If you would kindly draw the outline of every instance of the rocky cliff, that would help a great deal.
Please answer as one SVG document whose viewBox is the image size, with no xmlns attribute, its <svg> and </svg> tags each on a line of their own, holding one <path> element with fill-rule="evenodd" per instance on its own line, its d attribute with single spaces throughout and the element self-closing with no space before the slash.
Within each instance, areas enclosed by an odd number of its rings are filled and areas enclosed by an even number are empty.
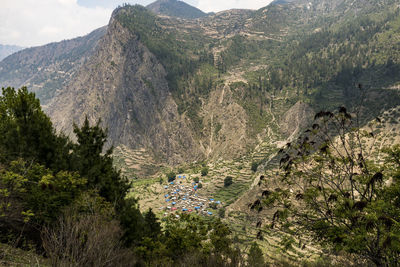
<svg viewBox="0 0 400 267">
<path fill-rule="evenodd" d="M 46 110 L 51 117 L 58 129 L 71 133 L 73 121 L 79 125 L 84 119 L 86 115 L 93 124 L 101 118 L 104 126 L 108 128 L 109 137 L 114 145 L 125 145 L 134 149 L 145 148 L 161 159 L 173 164 L 183 160 L 195 160 L 200 156 L 201 152 L 190 131 L 177 111 L 177 106 L 169 92 L 165 69 L 151 52 L 129 31 L 116 20 L 112 18 L 106 33 L 99 43 L 97 48 L 88 62 L 82 66 L 72 82 L 56 97 L 49 104 Z"/>
</svg>

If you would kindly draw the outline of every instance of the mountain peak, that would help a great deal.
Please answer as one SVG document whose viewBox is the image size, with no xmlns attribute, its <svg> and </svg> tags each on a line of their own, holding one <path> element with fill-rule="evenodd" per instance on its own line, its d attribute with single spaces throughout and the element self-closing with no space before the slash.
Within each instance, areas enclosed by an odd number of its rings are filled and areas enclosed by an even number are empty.
<svg viewBox="0 0 400 267">
<path fill-rule="evenodd" d="M 208 15 L 199 9 L 188 4 L 182 1 L 174 0 L 159 0 L 155 2 L 146 6 L 147 9 L 159 15 L 164 15 L 182 18 L 189 19 L 194 19 L 203 17 Z"/>
<path fill-rule="evenodd" d="M 7 57 L 8 56 L 23 49 L 23 47 L 21 47 L 13 45 L 4 45 L 0 44 L 0 61 Z"/>
</svg>

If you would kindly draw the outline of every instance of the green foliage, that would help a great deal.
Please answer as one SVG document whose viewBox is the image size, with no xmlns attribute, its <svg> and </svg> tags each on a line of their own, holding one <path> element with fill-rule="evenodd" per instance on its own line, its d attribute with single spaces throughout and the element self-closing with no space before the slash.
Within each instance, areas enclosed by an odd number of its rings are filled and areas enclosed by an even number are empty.
<svg viewBox="0 0 400 267">
<path fill-rule="evenodd" d="M 223 266 L 227 259 L 233 259 L 234 255 L 232 245 L 232 241 L 230 237 L 230 228 L 219 220 L 209 220 L 203 217 L 194 216 L 189 214 L 181 214 L 181 218 L 176 218 L 172 216 L 165 219 L 163 234 L 159 236 L 159 239 L 144 238 L 139 247 L 135 249 L 137 255 L 149 266 L 173 264 L 180 266 L 182 261 L 187 257 L 193 257 L 192 264 L 196 263 L 196 266 L 208 266 L 207 262 L 209 262 L 212 253 L 214 256 L 213 260 L 220 264 L 212 266 Z"/>
<path fill-rule="evenodd" d="M 218 216 L 221 218 L 225 218 L 226 209 L 223 207 L 224 208 L 220 208 L 218 211 Z"/>
<path fill-rule="evenodd" d="M 260 163 L 256 161 L 252 161 L 251 166 L 251 170 L 254 172 L 256 172 Z"/>
<path fill-rule="evenodd" d="M 290 229 L 296 225 L 301 227 L 334 251 L 343 251 L 357 255 L 374 263 L 378 266 L 394 264 L 400 259 L 400 233 L 397 220 L 400 216 L 399 188 L 400 152 L 399 146 L 385 149 L 387 156 L 385 165 L 378 165 L 373 158 L 375 147 L 370 147 L 360 140 L 368 140 L 373 143 L 377 136 L 373 134 L 374 130 L 366 132 L 353 125 L 357 122 L 342 106 L 337 113 L 327 112 L 321 112 L 316 115 L 316 121 L 307 138 L 299 140 L 298 144 L 293 146 L 281 160 L 282 172 L 282 180 L 294 191 L 283 190 L 270 196 L 271 202 L 279 203 L 281 208 L 274 215 L 273 224 L 281 223 L 281 228 L 291 233 Z M 337 135 L 336 140 L 331 136 Z"/>
<path fill-rule="evenodd" d="M 193 180 L 195 183 L 199 183 L 200 180 L 199 177 L 194 177 Z"/>
<path fill-rule="evenodd" d="M 158 238 L 161 234 L 161 227 L 156 216 L 152 210 L 151 208 L 144 214 L 145 232 L 145 236 L 155 240 L 159 239 Z"/>
<path fill-rule="evenodd" d="M 134 245 L 139 244 L 144 235 L 144 231 L 145 227 L 144 225 L 145 221 L 140 211 L 138 206 L 137 199 L 133 198 L 129 198 L 125 200 L 124 204 L 119 212 L 119 218 L 121 225 L 124 230 L 124 235 L 123 233 L 122 239 L 126 246 L 130 246 Z"/>
<path fill-rule="evenodd" d="M 247 266 L 252 267 L 261 267 L 265 265 L 265 262 L 264 257 L 262 251 L 256 242 L 253 242 L 250 248 L 248 255 L 247 262 Z"/>
<path fill-rule="evenodd" d="M 21 166 L 19 173 L 23 174 L 23 171 L 27 171 L 26 176 L 30 182 L 35 184 L 35 186 L 29 186 L 28 193 L 26 197 L 26 205 L 33 213 L 37 222 L 46 222 L 48 223 L 54 221 L 57 217 L 62 208 L 70 204 L 75 198 L 79 196 L 84 189 L 87 181 L 85 178 L 81 178 L 78 173 L 72 173 L 65 171 L 60 171 L 54 175 L 48 170 L 47 170 L 42 166 L 36 165 L 27 170 L 25 166 Z"/>
<path fill-rule="evenodd" d="M 211 208 L 215 210 L 216 210 L 218 205 L 216 204 L 218 203 L 212 202 L 214 203 L 210 203 L 209 206 Z"/>
<path fill-rule="evenodd" d="M 159 13 L 163 15 L 179 17 L 180 18 L 191 19 L 195 19 L 207 16 L 207 14 L 196 8 L 189 5 L 182 1 L 171 1 L 167 2 L 160 2 L 152 4 L 151 4 L 146 8 L 148 8 L 156 13 Z"/>
<path fill-rule="evenodd" d="M 30 165 L 26 162 L 21 160 L 11 162 L 9 170 L 0 173 L 0 205 L 2 208 L 2 216 L 19 222 L 26 221 L 26 215 L 29 214 L 29 219 L 33 219 L 37 223 L 49 223 L 55 220 L 62 208 L 70 204 L 82 191 L 86 184 L 86 179 L 82 178 L 76 173 L 72 173 L 65 171 L 61 171 L 55 174 L 41 165 L 37 164 Z"/>
<path fill-rule="evenodd" d="M 176 173 L 172 171 L 171 171 L 166 174 L 168 181 L 169 182 L 173 182 L 176 178 Z"/>
<path fill-rule="evenodd" d="M 180 220 L 174 219 L 172 217 L 168 219 L 165 228 L 165 244 L 169 251 L 169 257 L 175 260 L 181 256 L 187 253 L 203 249 L 203 244 L 201 244 L 207 240 L 208 227 L 207 223 L 203 220 L 197 217 L 182 215 L 182 218 Z"/>
<path fill-rule="evenodd" d="M 1 152 L 0 159 L 3 163 L 12 161 L 21 158 L 28 160 L 33 160 L 48 167 L 60 169 L 66 165 L 65 162 L 68 158 L 68 141 L 63 136 L 57 137 L 50 120 L 41 109 L 39 100 L 35 98 L 35 94 L 28 92 L 27 87 L 23 87 L 17 91 L 13 88 L 3 88 L 0 98 L 0 134 L 3 138 L 0 138 L 0 150 Z"/>
<path fill-rule="evenodd" d="M 125 226 L 126 236 L 134 236 L 139 229 L 131 230 L 136 224 L 140 224 L 143 219 L 138 208 L 125 199 L 129 184 L 113 166 L 111 155 L 111 149 L 103 153 L 106 136 L 106 131 L 102 130 L 98 124 L 91 128 L 87 119 L 82 127 L 74 126 L 74 132 L 77 137 L 77 144 L 72 144 L 65 136 L 56 134 L 49 119 L 42 111 L 39 103 L 34 94 L 29 92 L 25 87 L 18 90 L 11 88 L 3 89 L 3 93 L 0 99 L 0 133 L 4 138 L 0 138 L 0 204 L 2 211 L 0 221 L 2 233 L 31 232 L 25 236 L 31 239 L 36 243 L 40 242 L 37 225 L 54 223 L 61 211 L 81 195 L 88 191 L 94 190 L 107 201 L 114 204 L 119 212 L 126 210 L 126 214 L 120 213 L 121 224 Z"/>
<path fill-rule="evenodd" d="M 112 154 L 112 148 L 107 150 L 105 154 L 102 154 L 106 140 L 107 133 L 100 126 L 100 121 L 93 127 L 90 126 L 87 118 L 86 118 L 81 128 L 74 124 L 74 132 L 77 137 L 77 144 L 73 145 L 72 162 L 73 169 L 79 172 L 81 176 L 86 177 L 88 180 L 87 184 L 89 189 L 97 189 L 102 197 L 111 202 L 115 202 L 119 205 L 122 203 L 126 195 L 129 185 L 127 180 L 121 177 L 120 173 L 113 167 Z"/>
<path fill-rule="evenodd" d="M 154 53 L 168 71 L 167 74 L 167 78 L 171 90 L 174 91 L 178 90 L 178 80 L 182 77 L 190 75 L 197 67 L 198 62 L 197 62 L 187 57 L 187 52 L 184 44 L 177 41 L 177 34 L 173 31 L 167 31 L 159 26 L 157 17 L 145 8 L 136 4 L 135 6 L 126 6 L 122 8 L 125 11 L 117 12 L 117 19 L 121 22 L 123 26 L 127 28 L 138 37 L 139 40 L 144 43 L 149 50 Z"/>
<path fill-rule="evenodd" d="M 232 241 L 229 237 L 231 233 L 231 231 L 229 227 L 219 219 L 217 219 L 212 225 L 212 230 L 209 237 L 212 245 L 213 245 L 213 251 L 220 254 L 225 255 L 229 255 L 232 251 L 231 244 L 232 246 Z"/>
<path fill-rule="evenodd" d="M 207 176 L 208 172 L 209 172 L 209 168 L 207 167 L 203 167 L 201 170 L 201 176 Z"/>
<path fill-rule="evenodd" d="M 229 176 L 227 176 L 224 180 L 224 187 L 227 187 L 233 184 L 233 177 Z"/>
</svg>

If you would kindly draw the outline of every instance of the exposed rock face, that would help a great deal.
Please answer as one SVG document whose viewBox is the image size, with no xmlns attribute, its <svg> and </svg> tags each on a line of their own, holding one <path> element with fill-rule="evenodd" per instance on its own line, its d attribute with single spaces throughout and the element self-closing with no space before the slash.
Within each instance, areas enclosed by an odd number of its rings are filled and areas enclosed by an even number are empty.
<svg viewBox="0 0 400 267">
<path fill-rule="evenodd" d="M 72 132 L 72 121 L 81 125 L 86 115 L 93 124 L 99 119 L 108 127 L 109 137 L 115 144 L 122 144 L 134 149 L 145 148 L 151 151 L 157 156 L 171 163 L 176 163 L 186 159 L 194 160 L 200 156 L 200 151 L 189 130 L 178 113 L 176 105 L 169 91 L 164 68 L 145 46 L 139 42 L 137 37 L 121 26 L 118 21 L 112 19 L 106 34 L 101 40 L 97 49 L 91 58 L 81 69 L 73 81 L 63 92 L 53 99 L 46 110 L 54 122 L 57 129 L 63 130 L 68 134 Z"/>
<path fill-rule="evenodd" d="M 281 132 L 285 135 L 289 137 L 294 137 L 301 130 L 305 128 L 309 125 L 313 118 L 315 114 L 314 110 L 307 104 L 303 102 L 299 101 L 285 113 L 281 121 Z"/>
<path fill-rule="evenodd" d="M 202 143 L 205 149 L 207 157 L 215 159 L 221 158 L 228 159 L 233 159 L 242 156 L 246 153 L 246 146 L 249 142 L 246 130 L 247 129 L 248 117 L 245 110 L 238 104 L 234 100 L 231 90 L 227 85 L 211 93 L 209 100 L 203 108 L 204 120 L 206 127 L 207 136 Z"/>
</svg>

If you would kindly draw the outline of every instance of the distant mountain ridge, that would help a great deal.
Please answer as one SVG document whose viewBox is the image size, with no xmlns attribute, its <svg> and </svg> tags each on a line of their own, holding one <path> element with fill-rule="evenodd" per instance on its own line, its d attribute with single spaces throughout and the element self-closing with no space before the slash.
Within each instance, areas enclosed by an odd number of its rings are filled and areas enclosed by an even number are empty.
<svg viewBox="0 0 400 267">
<path fill-rule="evenodd" d="M 272 6 L 274 4 L 288 4 L 297 0 L 273 0 L 275 1 L 271 2 Z"/>
<path fill-rule="evenodd" d="M 17 52 L 10 57 L 5 58 L 0 64 L 0 74 L 1 86 L 19 88 L 22 86 L 26 86 L 38 96 L 41 100 L 42 105 L 45 105 L 50 99 L 54 97 L 57 91 L 65 87 L 73 76 L 92 54 L 96 47 L 98 41 L 106 33 L 106 27 L 102 27 L 85 36 L 59 42 L 51 43 L 43 46 L 27 48 Z"/>
<path fill-rule="evenodd" d="M 208 15 L 199 9 L 192 6 L 182 1 L 174 0 L 159 0 L 155 2 L 146 6 L 146 8 L 156 14 L 160 15 L 164 15 L 188 19 L 192 19 L 201 18 Z"/>
<path fill-rule="evenodd" d="M 22 47 L 13 45 L 1 45 L 0 43 L 0 61 L 7 57 L 8 56 L 25 48 Z"/>
</svg>

